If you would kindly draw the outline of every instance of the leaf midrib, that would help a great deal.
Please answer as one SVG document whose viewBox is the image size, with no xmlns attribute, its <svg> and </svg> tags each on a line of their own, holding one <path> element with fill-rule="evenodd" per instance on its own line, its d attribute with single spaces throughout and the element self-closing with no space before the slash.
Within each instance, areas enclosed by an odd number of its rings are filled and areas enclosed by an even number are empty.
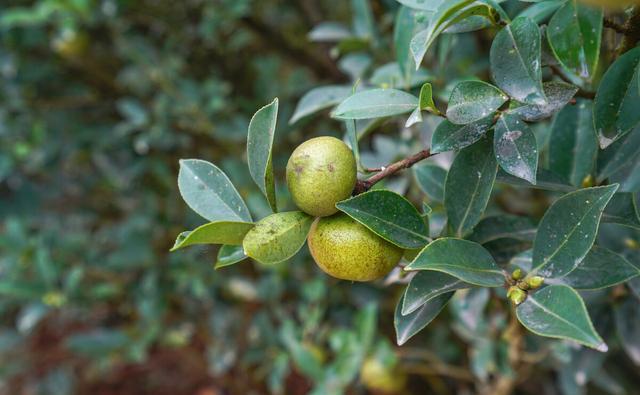
<svg viewBox="0 0 640 395">
<path fill-rule="evenodd" d="M 596 337 L 594 337 L 576 325 L 562 317 L 538 302 L 531 296 L 529 299 L 530 302 L 538 307 L 547 314 L 552 316 L 574 328 L 579 332 L 586 336 L 588 338 L 595 340 L 594 344 L 598 344 L 602 342 Z M 584 313 L 584 308 L 582 312 Z"/>
</svg>

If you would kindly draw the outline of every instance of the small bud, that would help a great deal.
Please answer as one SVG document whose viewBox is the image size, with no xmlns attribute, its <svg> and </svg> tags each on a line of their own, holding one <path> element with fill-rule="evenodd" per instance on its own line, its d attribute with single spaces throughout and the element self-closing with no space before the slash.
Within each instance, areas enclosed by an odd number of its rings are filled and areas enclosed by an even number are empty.
<svg viewBox="0 0 640 395">
<path fill-rule="evenodd" d="M 536 289 L 540 287 L 544 282 L 544 278 L 540 276 L 534 276 L 526 280 L 527 284 L 529 285 L 531 289 Z"/>
<path fill-rule="evenodd" d="M 594 184 L 594 179 L 592 175 L 590 174 L 589 173 L 582 181 L 582 186 L 583 188 L 592 187 Z"/>
<path fill-rule="evenodd" d="M 526 299 L 527 295 L 526 291 L 523 290 L 516 286 L 511 286 L 508 291 L 507 295 L 513 304 L 517 306 L 522 303 Z"/>
<path fill-rule="evenodd" d="M 512 274 L 512 278 L 515 280 L 517 280 L 521 279 L 523 274 L 521 269 L 517 268 L 519 269 L 514 270 Z"/>
<path fill-rule="evenodd" d="M 630 249 L 640 249 L 640 244 L 636 241 L 630 238 L 625 238 L 624 241 L 623 240 L 625 246 Z"/>
<path fill-rule="evenodd" d="M 521 289 L 526 291 L 530 289 L 531 288 L 529 284 L 525 281 L 521 281 L 523 280 L 519 281 L 518 281 L 516 285 Z"/>
</svg>

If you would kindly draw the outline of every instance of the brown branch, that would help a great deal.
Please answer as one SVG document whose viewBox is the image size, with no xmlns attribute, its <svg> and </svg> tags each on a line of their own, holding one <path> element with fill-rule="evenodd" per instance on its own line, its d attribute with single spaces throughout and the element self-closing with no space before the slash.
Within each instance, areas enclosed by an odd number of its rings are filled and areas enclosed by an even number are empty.
<svg viewBox="0 0 640 395">
<path fill-rule="evenodd" d="M 425 149 L 411 156 L 389 165 L 385 167 L 382 167 L 378 173 L 364 180 L 358 180 L 354 189 L 354 195 L 356 195 L 367 191 L 374 185 L 385 178 L 394 174 L 401 170 L 409 168 L 418 162 L 423 160 L 431 156 L 430 149 Z"/>
<path fill-rule="evenodd" d="M 627 33 L 627 29 L 622 25 L 621 25 L 613 20 L 608 18 L 604 18 L 603 22 L 603 26 L 607 28 L 611 29 L 621 34 L 625 34 Z"/>
<path fill-rule="evenodd" d="M 630 50 L 634 48 L 640 40 L 640 6 L 636 6 L 631 13 L 630 17 L 625 23 L 623 27 L 625 32 L 622 40 L 616 52 L 618 56 L 619 56 Z"/>
</svg>

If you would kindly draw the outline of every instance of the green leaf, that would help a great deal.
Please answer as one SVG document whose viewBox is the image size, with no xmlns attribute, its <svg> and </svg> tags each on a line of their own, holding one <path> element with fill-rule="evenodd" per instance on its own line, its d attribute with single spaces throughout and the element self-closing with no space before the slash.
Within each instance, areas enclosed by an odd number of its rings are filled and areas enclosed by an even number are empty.
<svg viewBox="0 0 640 395">
<path fill-rule="evenodd" d="M 347 131 L 347 135 L 346 135 L 348 143 L 353 153 L 358 169 L 360 169 L 361 165 L 359 146 L 358 139 L 357 125 L 355 120 L 346 120 L 345 124 Z"/>
<path fill-rule="evenodd" d="M 533 20 L 539 24 L 547 20 L 563 3 L 562 1 L 554 0 L 548 0 L 544 1 L 540 1 L 524 9 L 517 17 L 527 17 Z"/>
<path fill-rule="evenodd" d="M 238 245 L 242 244 L 243 239 L 247 233 L 254 227 L 254 223 L 222 221 L 218 221 L 205 224 L 191 231 L 187 231 L 180 233 L 170 251 L 174 251 L 187 246 L 198 244 L 225 244 Z"/>
<path fill-rule="evenodd" d="M 511 215 L 499 215 L 485 218 L 481 220 L 468 237 L 468 239 L 481 244 L 500 239 L 507 238 L 525 241 L 534 241 L 537 228 L 533 221 L 527 217 L 522 217 Z"/>
<path fill-rule="evenodd" d="M 250 122 L 248 130 L 247 147 L 247 154 L 249 170 L 251 176 L 262 192 L 265 196 L 273 212 L 277 212 L 274 175 L 272 165 L 272 149 L 277 120 L 278 108 L 278 100 L 276 97 L 273 102 L 263 107 L 255 113 Z"/>
<path fill-rule="evenodd" d="M 410 49 L 410 42 L 412 37 L 419 31 L 427 27 L 431 14 L 427 11 L 416 10 L 405 6 L 401 6 L 398 11 L 394 26 L 394 43 L 396 58 L 405 86 L 411 81 L 416 67 Z"/>
<path fill-rule="evenodd" d="M 602 352 L 606 352 L 608 348 L 594 328 L 582 299 L 578 293 L 570 287 L 562 285 L 551 285 L 529 295 L 525 301 L 517 307 L 516 314 L 519 321 L 530 331 L 538 335 L 552 338 L 569 339 Z"/>
<path fill-rule="evenodd" d="M 336 22 L 329 21 L 327 22 L 322 22 L 317 25 L 309 32 L 307 36 L 310 41 L 317 42 L 337 42 L 344 39 L 348 39 L 352 37 L 352 32 L 343 24 Z"/>
<path fill-rule="evenodd" d="M 294 256 L 304 244 L 311 225 L 314 218 L 302 212 L 294 211 L 296 212 L 284 212 L 271 215 L 257 222 L 254 228 L 248 232 L 244 239 L 243 243 L 244 253 L 248 256 L 264 264 L 273 264 L 282 262 Z"/>
<path fill-rule="evenodd" d="M 567 1 L 554 15 L 549 22 L 546 32 L 550 47 L 560 64 L 575 75 L 587 80 L 592 80 L 596 72 L 600 53 L 600 47 L 603 24 L 603 9 L 580 4 L 577 0 Z"/>
<path fill-rule="evenodd" d="M 431 83 L 425 83 L 421 88 L 419 98 L 419 110 L 426 110 L 433 113 L 438 115 L 441 114 L 434 102 L 433 97 L 433 92 Z"/>
<path fill-rule="evenodd" d="M 404 317 L 414 312 L 434 298 L 445 293 L 453 291 L 472 287 L 472 285 L 465 283 L 457 278 L 441 272 L 429 271 L 422 271 L 415 274 L 408 285 L 404 293 L 401 313 Z"/>
<path fill-rule="evenodd" d="M 549 280 L 549 282 L 557 282 L 582 290 L 591 290 L 605 288 L 624 282 L 640 274 L 640 270 L 631 264 L 623 257 L 607 249 L 594 246 L 591 250 L 575 269 L 565 276 L 557 279 Z"/>
<path fill-rule="evenodd" d="M 537 142 L 535 136 L 529 127 L 519 117 L 508 114 L 502 114 L 498 120 L 495 128 L 494 139 L 494 147 L 496 158 L 503 170 L 519 178 L 521 178 L 533 184 L 536 184 L 536 175 L 538 160 Z"/>
<path fill-rule="evenodd" d="M 370 84 L 378 86 L 382 88 L 400 87 L 411 88 L 418 86 L 434 77 L 424 69 L 419 69 L 414 71 L 414 67 L 412 67 L 410 74 L 405 75 L 397 62 L 392 62 L 379 67 L 374 70 L 369 80 Z M 413 66 L 413 62 L 410 63 Z"/>
<path fill-rule="evenodd" d="M 315 88 L 306 93 L 299 101 L 289 122 L 289 124 L 293 124 L 299 120 L 325 109 L 337 105 L 352 94 L 352 89 L 350 86 L 330 85 Z"/>
<path fill-rule="evenodd" d="M 569 193 L 558 199 L 546 212 L 539 225 L 533 248 L 534 273 L 544 277 L 560 277 L 574 270 L 586 255 L 594 242 L 602 213 L 607 204 L 618 188 L 617 184 L 607 186 L 588 188 Z"/>
<path fill-rule="evenodd" d="M 446 0 L 395 0 L 407 7 L 427 11 L 434 11 Z"/>
<path fill-rule="evenodd" d="M 401 346 L 407 342 L 412 337 L 423 329 L 438 315 L 453 296 L 454 292 L 449 292 L 438 296 L 432 299 L 417 310 L 408 315 L 402 315 L 403 298 L 400 299 L 396 307 L 394 317 L 394 325 L 396 333 L 397 344 Z"/>
<path fill-rule="evenodd" d="M 479 221 L 487 205 L 496 176 L 497 164 L 489 139 L 482 139 L 471 146 L 461 150 L 455 159 L 448 173 L 445 184 L 445 205 L 449 223 L 457 236 L 462 236 L 469 232 Z"/>
<path fill-rule="evenodd" d="M 451 93 L 446 114 L 449 121 L 454 124 L 463 125 L 484 119 L 491 115 L 507 101 L 508 97 L 497 88 L 490 84 L 480 81 L 464 81 L 457 84 Z"/>
<path fill-rule="evenodd" d="M 599 153 L 597 166 L 598 168 L 598 175 L 597 179 L 600 183 L 620 171 L 630 164 L 637 160 L 640 155 L 640 125 L 629 133 Z"/>
<path fill-rule="evenodd" d="M 541 63 L 541 41 L 540 34 L 537 24 L 530 18 L 518 17 L 496 35 L 490 50 L 490 62 L 493 79 L 500 88 L 514 99 L 524 103 L 542 105 L 547 103 L 542 84 Z"/>
<path fill-rule="evenodd" d="M 344 100 L 333 112 L 334 117 L 340 119 L 364 119 L 384 117 L 397 115 L 413 111 L 418 105 L 418 98 L 408 93 L 394 89 L 374 89 L 357 93 Z"/>
<path fill-rule="evenodd" d="M 550 117 L 552 114 L 566 106 L 576 93 L 578 91 L 578 87 L 563 82 L 552 81 L 543 83 L 543 88 L 548 101 L 542 105 L 530 104 L 524 104 L 509 111 L 509 113 L 517 115 L 522 119 L 529 122 L 535 122 Z"/>
<path fill-rule="evenodd" d="M 592 111 L 592 102 L 580 98 L 576 105 L 566 107 L 558 113 L 553 123 L 550 136 L 549 159 L 550 169 L 576 186 L 580 186 L 582 182 L 593 170 L 598 147 L 593 126 Z"/>
<path fill-rule="evenodd" d="M 243 200 L 227 176 L 216 166 L 206 161 L 195 159 L 182 159 L 180 163 L 180 169 L 178 179 L 178 186 L 182 197 L 189 207 L 198 214 L 211 222 L 224 220 L 242 222 L 252 222 L 251 216 Z"/>
<path fill-rule="evenodd" d="M 245 255 L 241 245 L 223 245 L 218 251 L 216 263 L 214 267 L 216 270 L 225 267 L 230 266 L 237 263 L 242 261 L 248 257 Z"/>
<path fill-rule="evenodd" d="M 419 123 L 423 121 L 421 109 L 420 108 L 416 108 L 410 115 L 405 123 L 405 128 L 408 128 L 412 126 L 417 123 Z"/>
<path fill-rule="evenodd" d="M 439 123 L 432 136 L 431 145 L 431 153 L 437 153 L 461 149 L 473 144 L 483 137 L 488 130 L 492 127 L 493 123 L 494 114 L 490 114 L 489 116 L 474 122 L 464 125 L 457 125 L 446 119 Z"/>
<path fill-rule="evenodd" d="M 635 228 L 640 230 L 640 212 L 638 209 L 638 200 L 640 197 L 636 194 L 628 192 L 619 192 L 614 194 L 607 206 L 602 216 L 602 221 L 605 222 L 614 223 Z"/>
<path fill-rule="evenodd" d="M 430 270 L 442 272 L 455 277 L 467 283 L 485 287 L 496 287 L 504 285 L 505 280 L 502 270 L 498 267 L 490 253 L 479 244 L 465 240 L 453 238 L 440 238 L 428 244 L 404 270 Z"/>
<path fill-rule="evenodd" d="M 413 170 L 417 183 L 421 190 L 429 196 L 429 198 L 437 202 L 444 202 L 444 191 L 445 181 L 447 174 L 446 170 L 432 163 L 423 163 L 425 164 L 420 164 L 414 167 Z"/>
<path fill-rule="evenodd" d="M 594 103 L 594 122 L 601 148 L 605 148 L 635 127 L 640 123 L 640 112 L 637 105 L 640 101 L 640 91 L 638 87 L 640 83 L 640 47 L 636 47 L 621 56 L 609 67 L 601 81 L 597 91 Z"/>
<path fill-rule="evenodd" d="M 628 297 L 621 303 L 615 306 L 615 319 L 617 331 L 624 350 L 636 365 L 640 365 L 640 318 L 640 303 L 633 298 Z"/>
<path fill-rule="evenodd" d="M 337 203 L 336 207 L 384 239 L 400 247 L 408 249 L 420 248 L 429 242 L 428 230 L 420 214 L 414 206 L 400 194 L 386 190 L 373 190 Z"/>
<path fill-rule="evenodd" d="M 539 168 L 536 173 L 536 184 L 534 185 L 520 178 L 511 175 L 501 170 L 498 171 L 497 177 L 497 181 L 503 183 L 521 187 L 563 192 L 570 192 L 576 189 L 575 187 L 567 183 L 563 178 L 548 170 L 541 168 Z"/>
</svg>

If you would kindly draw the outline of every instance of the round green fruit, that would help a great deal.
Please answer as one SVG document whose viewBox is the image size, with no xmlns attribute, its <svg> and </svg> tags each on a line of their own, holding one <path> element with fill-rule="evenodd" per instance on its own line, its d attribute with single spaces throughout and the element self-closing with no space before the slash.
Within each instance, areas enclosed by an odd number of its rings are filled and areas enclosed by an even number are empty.
<svg viewBox="0 0 640 395">
<path fill-rule="evenodd" d="M 303 143 L 296 148 L 289 159 L 286 170 L 286 175 L 288 187 L 294 202 L 303 211 L 314 216 L 328 216 L 337 212 L 335 204 L 340 201 L 350 197 L 357 180 L 356 162 L 352 152 L 346 144 L 337 138 L 325 136 L 311 139 Z"/>
<path fill-rule="evenodd" d="M 377 358 L 369 357 L 364 362 L 361 368 L 360 375 L 360 380 L 369 390 L 389 394 L 393 394 L 398 393 L 403 390 L 406 385 L 406 375 L 396 369 L 390 369 L 382 364 Z"/>
<path fill-rule="evenodd" d="M 332 276 L 341 279 L 355 281 L 370 281 L 378 279 L 389 273 L 397 264 L 401 258 L 403 253 L 402 249 L 380 238 L 368 229 L 345 214 L 337 214 L 331 217 L 319 218 L 313 223 L 308 238 L 309 249 L 316 263 L 323 271 Z"/>
</svg>

